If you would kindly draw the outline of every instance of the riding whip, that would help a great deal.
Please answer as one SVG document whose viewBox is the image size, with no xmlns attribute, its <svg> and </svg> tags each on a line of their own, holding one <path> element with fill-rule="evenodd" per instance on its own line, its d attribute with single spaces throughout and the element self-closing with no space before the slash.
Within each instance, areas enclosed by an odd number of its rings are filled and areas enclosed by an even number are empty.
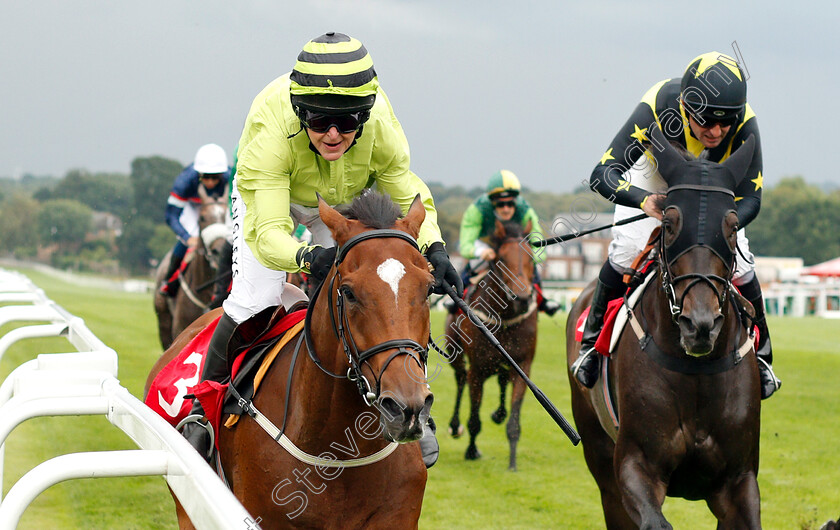
<svg viewBox="0 0 840 530">
<path fill-rule="evenodd" d="M 624 219 L 610 224 L 576 233 L 571 233 L 554 237 L 548 239 L 531 241 L 530 244 L 534 247 L 542 247 L 571 240 L 585 235 L 621 225 L 627 224 L 647 218 L 647 214 L 643 213 L 636 216 Z"/>
<path fill-rule="evenodd" d="M 505 359 L 516 371 L 530 389 L 539 403 L 541 404 L 546 411 L 569 438 L 574 445 L 577 445 L 581 440 L 579 435 L 553 404 L 533 382 L 529 378 L 522 369 L 512 358 L 495 337 L 471 310 L 464 300 L 458 296 L 454 288 L 444 281 L 443 286 L 447 293 L 461 310 L 468 316 L 470 320 L 487 338 L 502 355 Z"/>
</svg>

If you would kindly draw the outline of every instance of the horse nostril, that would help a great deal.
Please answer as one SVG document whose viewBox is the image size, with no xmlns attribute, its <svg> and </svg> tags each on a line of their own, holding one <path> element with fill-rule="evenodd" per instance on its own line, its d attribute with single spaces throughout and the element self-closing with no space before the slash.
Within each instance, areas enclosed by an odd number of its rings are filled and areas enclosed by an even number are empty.
<svg viewBox="0 0 840 530">
<path fill-rule="evenodd" d="M 379 403 L 379 410 L 388 417 L 388 421 L 393 421 L 402 416 L 404 412 L 404 407 L 401 407 L 397 401 L 389 397 L 382 397 Z"/>
<path fill-rule="evenodd" d="M 682 315 L 679 317 L 680 325 L 685 332 L 693 335 L 697 333 L 697 329 L 694 323 L 691 318 L 686 316 Z"/>
<path fill-rule="evenodd" d="M 424 401 L 424 405 L 421 411 L 421 415 L 425 414 L 427 417 L 430 413 L 430 410 L 434 401 L 434 396 L 433 394 L 429 394 Z"/>
</svg>

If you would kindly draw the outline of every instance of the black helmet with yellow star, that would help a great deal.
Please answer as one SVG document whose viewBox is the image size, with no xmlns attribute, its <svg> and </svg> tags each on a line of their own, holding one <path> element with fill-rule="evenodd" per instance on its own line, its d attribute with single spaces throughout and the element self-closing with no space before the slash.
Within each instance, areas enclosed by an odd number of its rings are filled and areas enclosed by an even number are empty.
<svg viewBox="0 0 840 530">
<path fill-rule="evenodd" d="M 733 125 L 745 109 L 747 88 L 744 73 L 737 62 L 730 56 L 717 52 L 710 52 L 698 56 L 690 62 L 682 78 L 681 85 L 681 99 L 684 109 L 701 125 L 708 123 L 720 123 L 724 125 Z"/>
</svg>

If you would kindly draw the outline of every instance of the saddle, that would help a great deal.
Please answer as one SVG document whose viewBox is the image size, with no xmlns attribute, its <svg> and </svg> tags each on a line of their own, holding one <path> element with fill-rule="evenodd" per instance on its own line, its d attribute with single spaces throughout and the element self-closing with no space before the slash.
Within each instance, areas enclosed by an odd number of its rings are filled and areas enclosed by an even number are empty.
<svg viewBox="0 0 840 530">
<path fill-rule="evenodd" d="M 174 426 L 190 413 L 194 399 L 199 399 L 207 417 L 217 432 L 223 412 L 239 415 L 242 411 L 229 388 L 230 380 L 220 383 L 213 381 L 199 381 L 210 340 L 218 323 L 217 318 L 197 334 L 189 344 L 160 371 L 153 381 L 145 400 L 146 404 Z M 262 377 L 281 349 L 303 329 L 308 300 L 298 288 L 287 285 L 284 291 L 284 305 L 268 308 L 237 327 L 229 344 L 229 357 L 233 384 L 238 395 L 250 400 L 255 395 Z"/>
</svg>

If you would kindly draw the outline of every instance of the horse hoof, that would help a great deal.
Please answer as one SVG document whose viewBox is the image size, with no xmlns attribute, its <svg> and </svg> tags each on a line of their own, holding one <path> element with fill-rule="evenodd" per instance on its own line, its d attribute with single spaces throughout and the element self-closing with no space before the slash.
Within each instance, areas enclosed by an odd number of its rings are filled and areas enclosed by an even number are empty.
<svg viewBox="0 0 840 530">
<path fill-rule="evenodd" d="M 466 450 L 465 457 L 466 460 L 476 460 L 481 458 L 481 453 L 475 446 L 471 446 Z"/>
<path fill-rule="evenodd" d="M 498 409 L 491 414 L 491 419 L 495 424 L 500 424 L 504 421 L 507 416 L 507 411 L 504 409 Z"/>
<path fill-rule="evenodd" d="M 462 425 L 458 425 L 457 428 L 453 428 L 451 425 L 448 429 L 449 434 L 454 438 L 456 439 L 461 437 L 464 433 L 464 426 Z"/>
</svg>

